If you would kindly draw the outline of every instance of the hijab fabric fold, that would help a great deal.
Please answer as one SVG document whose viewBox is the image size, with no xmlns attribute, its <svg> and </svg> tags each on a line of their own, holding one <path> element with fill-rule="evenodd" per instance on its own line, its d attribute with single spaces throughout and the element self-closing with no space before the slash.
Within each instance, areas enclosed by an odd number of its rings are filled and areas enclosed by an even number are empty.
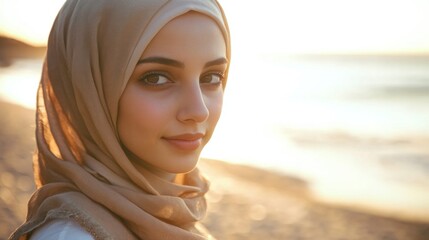
<svg viewBox="0 0 429 240">
<path fill-rule="evenodd" d="M 230 44 L 228 27 L 223 11 L 215 0 L 67 0 L 56 18 L 49 37 L 48 48 L 38 92 L 38 103 L 36 115 L 36 132 L 37 152 L 34 158 L 34 168 L 37 190 L 28 203 L 28 213 L 26 222 L 13 233 L 10 239 L 28 239 L 32 231 L 53 219 L 73 219 L 98 239 L 213 239 L 198 222 L 204 217 L 206 210 L 205 194 L 210 186 L 197 168 L 183 176 L 183 182 L 168 182 L 146 169 L 137 168 L 129 159 L 120 142 L 116 129 L 119 99 L 142 53 L 160 29 L 173 19 L 190 11 L 196 11 L 209 17 L 216 22 L 223 34 L 227 48 L 227 58 L 230 59 Z"/>
</svg>

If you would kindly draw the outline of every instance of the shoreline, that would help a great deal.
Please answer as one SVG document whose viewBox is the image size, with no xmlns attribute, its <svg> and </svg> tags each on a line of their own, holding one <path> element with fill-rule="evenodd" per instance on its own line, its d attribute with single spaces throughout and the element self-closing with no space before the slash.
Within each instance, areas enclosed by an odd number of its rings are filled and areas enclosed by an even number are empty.
<svg viewBox="0 0 429 240">
<path fill-rule="evenodd" d="M 370 239 L 376 240 L 387 239 L 420 240 L 429 238 L 429 223 L 403 220 L 365 212 L 343 206 L 325 203 L 316 200 L 308 187 L 308 183 L 294 177 L 290 177 L 267 170 L 214 160 L 203 159 L 200 163 L 200 167 L 212 183 L 211 188 L 207 196 L 209 212 L 204 222 L 209 229 L 213 231 L 214 236 L 219 239 L 259 239 L 263 238 L 274 239 Z"/>
<path fill-rule="evenodd" d="M 387 218 L 407 222 L 419 224 L 429 224 L 429 216 L 419 215 L 419 216 L 412 213 L 406 213 L 399 211 L 395 211 L 391 209 L 380 209 L 375 205 L 356 203 L 355 204 L 333 199 L 324 199 L 316 194 L 312 189 L 311 183 L 301 178 L 287 175 L 283 173 L 248 165 L 231 163 L 215 159 L 201 159 L 199 164 L 205 174 L 207 171 L 209 176 L 216 181 L 215 173 L 209 168 L 214 168 L 214 171 L 223 171 L 223 175 L 229 175 L 234 174 L 234 178 L 242 181 L 249 182 L 253 181 L 256 176 L 258 180 L 256 184 L 260 185 L 269 184 L 269 186 L 263 186 L 272 191 L 278 191 L 281 193 L 286 194 L 301 201 L 309 202 L 330 208 L 336 208 L 359 213 L 371 215 L 375 217 Z"/>
<path fill-rule="evenodd" d="M 198 165 L 211 183 L 211 189 L 207 195 L 208 213 L 203 222 L 217 239 L 259 239 L 264 237 L 270 239 L 324 239 L 328 240 L 341 239 L 388 239 L 423 240 L 429 238 L 429 223 L 401 220 L 362 212 L 338 205 L 322 203 L 316 200 L 311 191 L 308 183 L 298 178 L 259 168 L 206 159 L 202 159 Z M 4 236 L 8 236 L 25 218 L 27 201 L 34 190 L 31 161 L 34 148 L 34 110 L 29 109 L 0 100 L 0 164 L 0 240 Z"/>
</svg>

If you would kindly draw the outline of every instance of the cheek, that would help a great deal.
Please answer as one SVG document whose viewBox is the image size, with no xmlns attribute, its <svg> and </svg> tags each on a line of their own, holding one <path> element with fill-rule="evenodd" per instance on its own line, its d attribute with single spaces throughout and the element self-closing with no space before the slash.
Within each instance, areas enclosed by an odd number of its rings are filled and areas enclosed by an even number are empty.
<svg viewBox="0 0 429 240">
<path fill-rule="evenodd" d="M 208 100 L 206 96 L 206 99 L 205 104 L 209 111 L 209 117 L 207 123 L 206 121 L 207 127 L 206 136 L 205 140 L 204 145 L 208 143 L 210 140 L 214 131 L 221 114 L 223 102 L 223 92 L 215 97 L 211 96 Z"/>
<path fill-rule="evenodd" d="M 217 122 L 220 117 L 222 109 L 223 101 L 223 92 L 220 92 L 216 94 L 209 97 L 206 101 L 206 105 L 209 110 L 210 114 L 210 118 L 209 116 L 213 129 L 214 128 Z"/>
<path fill-rule="evenodd" d="M 155 135 L 162 133 L 162 127 L 166 125 L 166 121 L 171 117 L 167 114 L 172 111 L 164 102 L 155 98 L 151 97 L 147 94 L 140 93 L 131 89 L 128 91 L 124 92 L 119 105 L 118 128 L 119 135 L 124 143 L 127 142 L 127 136 L 133 136 L 141 140 L 142 136 Z"/>
</svg>

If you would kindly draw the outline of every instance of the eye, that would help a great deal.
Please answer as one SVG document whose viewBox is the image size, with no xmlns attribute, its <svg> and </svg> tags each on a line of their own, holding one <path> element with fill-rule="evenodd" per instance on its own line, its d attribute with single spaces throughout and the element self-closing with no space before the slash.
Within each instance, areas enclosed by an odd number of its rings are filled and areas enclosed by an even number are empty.
<svg viewBox="0 0 429 240">
<path fill-rule="evenodd" d="M 224 78 L 224 74 L 219 72 L 212 72 L 204 75 L 200 78 L 200 83 L 204 84 L 217 85 L 221 84 Z"/>
<path fill-rule="evenodd" d="M 146 85 L 151 86 L 159 86 L 173 82 L 168 78 L 168 77 L 161 73 L 154 72 L 151 72 L 144 74 L 140 79 L 141 82 Z"/>
</svg>

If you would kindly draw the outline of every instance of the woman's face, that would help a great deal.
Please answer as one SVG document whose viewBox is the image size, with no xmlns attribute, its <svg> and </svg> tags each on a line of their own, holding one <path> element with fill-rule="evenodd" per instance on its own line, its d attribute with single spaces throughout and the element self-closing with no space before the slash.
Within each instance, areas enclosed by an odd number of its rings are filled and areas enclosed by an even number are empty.
<svg viewBox="0 0 429 240">
<path fill-rule="evenodd" d="M 184 173 L 193 169 L 197 162 L 201 151 L 212 135 L 221 112 L 223 96 L 223 77 L 227 68 L 226 47 L 222 33 L 215 22 L 208 17 L 194 12 L 190 12 L 174 19 L 164 26 L 152 40 L 142 55 L 121 97 L 119 104 L 118 127 L 119 136 L 123 144 L 138 161 L 143 161 L 160 170 L 171 173 Z"/>
</svg>

